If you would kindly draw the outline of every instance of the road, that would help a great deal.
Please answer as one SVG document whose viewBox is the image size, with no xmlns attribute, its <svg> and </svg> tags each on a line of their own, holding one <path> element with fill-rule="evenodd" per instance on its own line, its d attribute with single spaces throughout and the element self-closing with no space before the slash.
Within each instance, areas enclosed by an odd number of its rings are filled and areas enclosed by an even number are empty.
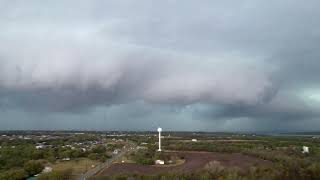
<svg viewBox="0 0 320 180">
<path fill-rule="evenodd" d="M 128 145 L 126 145 L 125 148 L 123 148 L 121 152 L 109 159 L 105 162 L 96 166 L 95 168 L 91 169 L 84 174 L 79 176 L 77 179 L 78 180 L 86 180 L 92 177 L 97 174 L 104 169 L 109 167 L 113 164 L 112 163 L 118 160 L 127 153 L 136 149 L 134 145 L 132 144 Z"/>
</svg>

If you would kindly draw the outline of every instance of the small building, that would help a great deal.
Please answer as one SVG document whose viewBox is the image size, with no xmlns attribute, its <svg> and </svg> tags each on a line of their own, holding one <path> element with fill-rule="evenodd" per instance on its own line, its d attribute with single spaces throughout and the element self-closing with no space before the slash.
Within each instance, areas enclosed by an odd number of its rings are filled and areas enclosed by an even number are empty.
<svg viewBox="0 0 320 180">
<path fill-rule="evenodd" d="M 41 149 L 43 149 L 45 148 L 45 145 L 38 145 L 34 147 L 38 150 Z"/>
<path fill-rule="evenodd" d="M 162 160 L 156 160 L 155 163 L 157 165 L 164 165 L 166 163 Z"/>
<path fill-rule="evenodd" d="M 70 161 L 72 159 L 68 157 L 66 158 L 61 159 L 64 161 Z"/>
<path fill-rule="evenodd" d="M 113 154 L 117 155 L 119 152 L 119 150 L 117 149 L 113 151 Z"/>
<path fill-rule="evenodd" d="M 192 142 L 197 142 L 197 139 L 192 139 Z"/>
<path fill-rule="evenodd" d="M 51 167 L 45 167 L 42 172 L 43 173 L 48 173 L 52 172 L 53 168 Z"/>
<path fill-rule="evenodd" d="M 305 146 L 303 146 L 303 151 L 301 152 L 305 154 L 309 153 L 309 147 Z"/>
</svg>

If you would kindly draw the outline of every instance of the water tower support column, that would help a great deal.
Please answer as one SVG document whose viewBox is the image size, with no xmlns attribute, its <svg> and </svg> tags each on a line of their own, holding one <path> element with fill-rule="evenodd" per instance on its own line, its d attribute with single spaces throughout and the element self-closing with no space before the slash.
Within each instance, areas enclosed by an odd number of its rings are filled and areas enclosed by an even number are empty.
<svg viewBox="0 0 320 180">
<path fill-rule="evenodd" d="M 161 152 L 161 136 L 162 128 L 158 128 L 159 136 L 159 147 L 158 151 Z"/>
</svg>

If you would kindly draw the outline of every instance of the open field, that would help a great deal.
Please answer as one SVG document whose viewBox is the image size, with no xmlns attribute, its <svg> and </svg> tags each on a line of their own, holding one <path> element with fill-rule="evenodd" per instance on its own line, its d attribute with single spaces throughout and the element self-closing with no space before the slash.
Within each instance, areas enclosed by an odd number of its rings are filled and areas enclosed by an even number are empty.
<svg viewBox="0 0 320 180">
<path fill-rule="evenodd" d="M 131 163 L 129 164 L 115 164 L 110 167 L 99 174 L 98 176 L 113 176 L 127 174 L 152 175 L 157 175 L 167 173 L 186 173 L 196 171 L 201 169 L 208 163 L 212 161 L 219 161 L 222 166 L 229 168 L 238 168 L 243 171 L 249 170 L 250 166 L 256 165 L 261 166 L 267 166 L 271 165 L 271 162 L 248 156 L 237 153 L 229 154 L 220 153 L 202 152 L 169 152 L 185 158 L 185 163 L 181 165 L 173 167 L 168 167 L 150 166 Z"/>
<path fill-rule="evenodd" d="M 52 166 L 53 170 L 56 171 L 60 171 L 69 170 L 71 171 L 71 175 L 74 176 L 81 174 L 94 167 L 99 164 L 99 162 L 84 158 L 81 158 L 81 159 L 69 161 L 61 162 L 57 163 L 53 165 Z"/>
<path fill-rule="evenodd" d="M 249 140 L 233 139 L 221 139 L 213 140 L 209 140 L 205 139 L 207 140 L 199 140 L 196 142 L 201 142 L 201 143 L 205 142 L 209 143 L 216 142 L 245 142 L 243 143 L 247 142 L 250 143 L 250 142 L 254 143 L 255 142 L 266 142 L 268 141 L 258 140 Z M 187 143 L 191 141 L 189 140 L 176 140 L 176 142 L 182 142 Z"/>
</svg>

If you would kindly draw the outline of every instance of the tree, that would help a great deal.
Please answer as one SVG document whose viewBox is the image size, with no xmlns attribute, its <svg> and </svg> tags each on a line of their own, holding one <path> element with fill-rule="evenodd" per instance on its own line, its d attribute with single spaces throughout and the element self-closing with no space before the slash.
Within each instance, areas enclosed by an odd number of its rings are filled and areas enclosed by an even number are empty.
<svg viewBox="0 0 320 180">
<path fill-rule="evenodd" d="M 23 179 L 27 177 L 27 173 L 22 169 L 12 169 L 0 174 L 0 179 L 3 180 L 1 179 L 8 180 L 19 180 Z"/>
<path fill-rule="evenodd" d="M 100 162 L 105 162 L 107 159 L 107 157 L 103 155 L 103 157 L 102 155 L 99 159 Z"/>
<path fill-rule="evenodd" d="M 106 148 L 102 145 L 97 145 L 99 146 L 94 147 L 92 150 L 93 153 L 102 154 L 106 152 Z"/>
<path fill-rule="evenodd" d="M 38 161 L 31 160 L 29 161 L 26 163 L 25 162 L 24 169 L 27 173 L 30 177 L 31 176 L 41 173 L 44 168 L 44 166 Z"/>
<path fill-rule="evenodd" d="M 96 153 L 90 153 L 88 156 L 89 159 L 94 160 L 98 160 L 99 159 L 99 155 Z"/>
<path fill-rule="evenodd" d="M 73 158 L 77 158 L 82 157 L 86 154 L 79 149 L 75 150 L 72 150 L 71 157 Z"/>
</svg>

